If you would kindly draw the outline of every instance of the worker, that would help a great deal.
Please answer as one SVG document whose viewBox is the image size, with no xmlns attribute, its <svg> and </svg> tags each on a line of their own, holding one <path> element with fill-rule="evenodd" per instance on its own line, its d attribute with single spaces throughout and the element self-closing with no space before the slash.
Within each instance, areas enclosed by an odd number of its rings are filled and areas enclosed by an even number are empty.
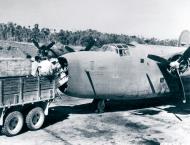
<svg viewBox="0 0 190 145">
<path fill-rule="evenodd" d="M 31 60 L 32 62 L 31 71 L 31 75 L 36 76 L 40 75 L 39 74 L 38 69 L 41 59 L 39 56 L 35 56 L 34 59 L 32 56 Z"/>
<path fill-rule="evenodd" d="M 44 59 L 46 60 L 43 60 L 40 62 L 38 68 L 40 77 L 41 76 L 49 76 L 53 75 L 53 65 L 51 61 L 49 60 L 52 58 L 48 57 L 46 58 Z"/>
</svg>

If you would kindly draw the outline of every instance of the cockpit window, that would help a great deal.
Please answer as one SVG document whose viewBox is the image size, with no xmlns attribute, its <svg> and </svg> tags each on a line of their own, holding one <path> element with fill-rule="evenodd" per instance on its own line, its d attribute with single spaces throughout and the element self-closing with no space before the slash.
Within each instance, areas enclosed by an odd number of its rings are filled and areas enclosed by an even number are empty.
<svg viewBox="0 0 190 145">
<path fill-rule="evenodd" d="M 128 48 L 128 46 L 126 45 L 121 45 L 125 48 Z"/>
<path fill-rule="evenodd" d="M 102 47 L 102 51 L 113 51 L 117 48 L 114 46 L 110 46 L 106 45 Z"/>
<path fill-rule="evenodd" d="M 128 45 L 124 44 L 107 44 L 101 47 L 101 51 L 105 51 L 114 52 L 118 54 L 119 56 L 123 56 L 130 55 L 129 49 Z"/>
<path fill-rule="evenodd" d="M 116 49 L 116 53 L 120 55 L 121 56 L 125 56 L 130 55 L 129 50 L 127 49 Z"/>
<path fill-rule="evenodd" d="M 106 45 L 102 47 L 102 50 L 105 51 L 107 50 L 108 46 L 106 46 Z"/>
<path fill-rule="evenodd" d="M 119 49 L 119 54 L 120 56 L 124 56 L 124 54 L 125 54 L 123 49 Z"/>
<path fill-rule="evenodd" d="M 118 48 L 123 48 L 122 45 L 117 45 Z"/>
</svg>

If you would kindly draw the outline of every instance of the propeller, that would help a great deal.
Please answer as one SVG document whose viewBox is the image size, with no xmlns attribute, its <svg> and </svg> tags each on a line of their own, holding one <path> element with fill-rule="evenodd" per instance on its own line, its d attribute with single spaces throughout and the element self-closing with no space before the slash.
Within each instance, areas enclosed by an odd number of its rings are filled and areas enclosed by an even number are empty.
<svg viewBox="0 0 190 145">
<path fill-rule="evenodd" d="M 72 48 L 68 46 L 65 46 L 65 49 L 70 52 L 74 52 L 76 51 Z"/>
<path fill-rule="evenodd" d="M 50 49 L 48 50 L 51 51 L 57 59 L 59 56 L 54 50 Z"/>
<path fill-rule="evenodd" d="M 51 51 L 57 58 L 57 54 L 50 48 L 56 43 L 54 42 L 49 43 L 51 44 L 45 45 L 40 46 L 37 41 L 33 39 L 32 41 L 34 45 L 38 48 L 38 53 L 43 56 L 47 56 L 48 55 L 48 51 Z"/>
<path fill-rule="evenodd" d="M 183 60 L 187 61 L 190 56 L 190 47 L 188 47 L 184 52 L 181 57 L 178 61 L 179 63 Z"/>
<path fill-rule="evenodd" d="M 162 57 L 155 55 L 150 54 L 147 56 L 148 58 L 163 64 L 167 65 L 171 64 L 169 63 L 171 62 L 166 59 Z"/>
<path fill-rule="evenodd" d="M 96 39 L 94 39 L 91 37 L 90 41 L 84 50 L 79 50 L 82 51 L 89 51 L 94 45 L 96 41 Z"/>
<path fill-rule="evenodd" d="M 147 56 L 148 58 L 160 63 L 166 65 L 167 69 L 168 72 L 172 75 L 180 79 L 179 80 L 182 90 L 182 94 L 183 92 L 182 96 L 183 100 L 181 101 L 184 103 L 186 103 L 186 96 L 183 83 L 181 78 L 180 73 L 184 73 L 187 69 L 189 66 L 189 62 L 188 60 L 190 56 L 190 47 L 188 47 L 184 52 L 183 54 L 178 56 L 178 58 L 173 61 L 172 60 L 168 60 L 162 57 L 155 55 L 150 54 Z M 171 66 L 172 61 L 173 62 L 177 62 L 179 64 L 178 68 L 177 66 Z"/>
<path fill-rule="evenodd" d="M 32 41 L 35 46 L 39 49 L 40 49 L 40 47 L 37 41 L 33 39 Z"/>
<path fill-rule="evenodd" d="M 185 104 L 187 101 L 184 87 L 182 80 L 179 73 L 179 70 L 177 68 L 177 74 L 181 85 L 182 91 L 182 96 L 183 94 L 182 98 L 182 102 Z"/>
<path fill-rule="evenodd" d="M 94 45 L 96 41 L 96 39 L 93 39 L 91 36 L 89 42 L 85 48 L 86 49 L 82 49 L 79 51 L 90 51 L 90 50 Z M 76 51 L 72 48 L 68 46 L 65 46 L 65 49 L 70 52 L 74 52 Z"/>
<path fill-rule="evenodd" d="M 54 41 L 52 42 L 48 45 L 46 46 L 48 50 L 49 49 L 52 47 L 54 47 L 52 46 L 56 43 Z"/>
<path fill-rule="evenodd" d="M 163 64 L 166 65 L 170 73 L 173 73 L 173 71 L 175 75 L 176 73 L 177 68 L 179 72 L 180 75 L 180 73 L 184 73 L 187 69 L 189 66 L 189 60 L 188 60 L 190 56 L 190 47 L 188 47 L 184 52 L 182 55 L 177 55 L 177 58 L 173 59 L 170 59 L 168 60 L 162 57 L 156 55 L 150 54 L 147 56 L 148 58 Z M 174 66 L 171 65 L 173 62 L 178 63 L 178 66 L 174 65 Z"/>
</svg>

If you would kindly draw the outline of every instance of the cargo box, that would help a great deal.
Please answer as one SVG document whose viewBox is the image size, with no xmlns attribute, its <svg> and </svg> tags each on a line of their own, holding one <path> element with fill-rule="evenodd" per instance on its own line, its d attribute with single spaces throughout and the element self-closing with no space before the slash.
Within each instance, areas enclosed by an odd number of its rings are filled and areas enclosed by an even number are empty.
<svg viewBox="0 0 190 145">
<path fill-rule="evenodd" d="M 29 59 L 19 58 L 0 58 L 0 77 L 17 76 L 26 76 L 31 74 L 31 61 Z"/>
</svg>

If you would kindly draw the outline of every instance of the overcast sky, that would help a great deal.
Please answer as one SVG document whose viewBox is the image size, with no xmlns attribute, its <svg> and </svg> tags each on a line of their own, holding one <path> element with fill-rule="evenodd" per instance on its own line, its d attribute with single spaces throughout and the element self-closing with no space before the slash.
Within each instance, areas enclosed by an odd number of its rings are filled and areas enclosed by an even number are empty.
<svg viewBox="0 0 190 145">
<path fill-rule="evenodd" d="M 47 27 L 51 28 L 69 30 L 73 31 L 78 30 L 94 29 L 103 32 L 122 34 L 133 35 L 137 35 L 147 37 L 156 37 L 161 39 L 170 38 L 177 38 L 182 30 L 186 29 L 190 30 L 190 0 L 0 0 L 0 23 L 14 22 L 21 25 L 26 26 L 33 26 L 36 22 L 42 27 Z"/>
</svg>

